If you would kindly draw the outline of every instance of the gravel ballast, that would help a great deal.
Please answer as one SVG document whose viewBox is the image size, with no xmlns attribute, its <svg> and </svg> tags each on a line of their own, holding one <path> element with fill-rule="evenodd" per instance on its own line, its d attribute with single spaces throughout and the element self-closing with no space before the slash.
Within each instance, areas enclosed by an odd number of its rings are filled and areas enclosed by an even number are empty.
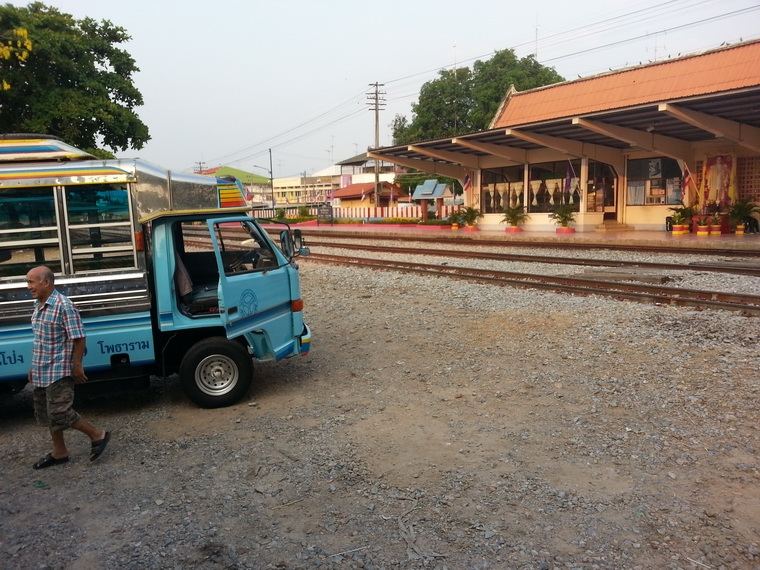
<svg viewBox="0 0 760 570">
<path fill-rule="evenodd" d="M 748 568 L 760 566 L 759 375 L 760 319 L 713 311 L 699 311 L 480 285 L 446 279 L 304 262 L 300 263 L 306 318 L 314 332 L 310 356 L 256 367 L 255 387 L 243 402 L 221 410 L 200 410 L 187 401 L 176 378 L 154 381 L 149 391 L 107 392 L 83 401 L 79 412 L 115 434 L 107 451 L 97 463 L 88 462 L 86 438 L 75 432 L 67 435 L 72 462 L 36 473 L 30 465 L 48 450 L 49 435 L 32 421 L 30 390 L 0 401 L 0 448 L 3 454 L 0 494 L 0 555 L 7 568 Z"/>
</svg>

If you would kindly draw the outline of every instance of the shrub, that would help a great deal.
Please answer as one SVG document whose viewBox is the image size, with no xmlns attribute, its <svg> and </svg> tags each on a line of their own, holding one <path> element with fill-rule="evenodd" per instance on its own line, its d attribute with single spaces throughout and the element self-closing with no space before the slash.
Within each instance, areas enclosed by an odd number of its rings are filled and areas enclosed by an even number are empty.
<svg viewBox="0 0 760 570">
<path fill-rule="evenodd" d="M 549 218 L 554 220 L 556 224 L 562 227 L 567 227 L 575 221 L 575 215 L 572 204 L 562 204 L 555 206 L 554 211 L 549 214 Z"/>
<path fill-rule="evenodd" d="M 529 218 L 529 214 L 524 210 L 522 206 L 518 205 L 513 207 L 507 207 L 503 209 L 504 215 L 502 221 L 507 223 L 511 226 L 518 226 L 522 224 Z"/>
</svg>

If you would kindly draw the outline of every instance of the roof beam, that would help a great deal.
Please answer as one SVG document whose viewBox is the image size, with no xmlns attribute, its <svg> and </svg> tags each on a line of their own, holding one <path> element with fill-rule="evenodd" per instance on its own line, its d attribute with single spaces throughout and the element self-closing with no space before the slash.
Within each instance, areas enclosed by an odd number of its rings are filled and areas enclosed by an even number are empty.
<svg viewBox="0 0 760 570">
<path fill-rule="evenodd" d="M 480 166 L 477 157 L 470 155 L 441 150 L 433 150 L 414 145 L 410 145 L 406 148 L 411 152 L 412 152 L 433 158 L 459 164 L 472 168 L 479 168 Z"/>
<path fill-rule="evenodd" d="M 511 129 L 506 129 L 505 134 L 543 147 L 550 148 L 569 155 L 579 157 L 587 157 L 614 166 L 617 171 L 622 173 L 624 170 L 624 158 L 623 153 L 619 150 L 611 147 L 578 141 L 570 139 L 526 132 L 521 130 Z"/>
<path fill-rule="evenodd" d="M 466 169 L 458 166 L 443 164 L 425 160 L 398 157 L 379 154 L 370 151 L 367 156 L 377 160 L 383 160 L 391 163 L 425 172 L 436 174 L 441 174 L 452 178 L 463 179 L 466 174 Z"/>
<path fill-rule="evenodd" d="M 685 161 L 691 165 L 693 152 L 689 143 L 680 139 L 610 124 L 586 119 L 579 117 L 572 118 L 572 124 L 602 135 L 622 141 L 645 150 L 661 153 L 672 158 Z"/>
<path fill-rule="evenodd" d="M 756 127 L 727 119 L 667 103 L 658 104 L 658 111 L 665 113 L 683 122 L 711 133 L 716 137 L 721 137 L 729 140 L 754 152 L 760 152 L 760 129 Z"/>
<path fill-rule="evenodd" d="M 459 138 L 453 138 L 452 143 L 463 147 L 518 163 L 522 164 L 528 162 L 527 155 L 527 151 L 524 149 L 484 142 L 477 142 Z"/>
</svg>

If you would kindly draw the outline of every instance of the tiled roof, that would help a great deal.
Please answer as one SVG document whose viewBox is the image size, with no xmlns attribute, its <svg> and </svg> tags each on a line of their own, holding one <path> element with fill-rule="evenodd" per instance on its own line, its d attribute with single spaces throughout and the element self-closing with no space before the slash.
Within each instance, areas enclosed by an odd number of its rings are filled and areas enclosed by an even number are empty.
<svg viewBox="0 0 760 570">
<path fill-rule="evenodd" d="M 352 184 L 340 189 L 336 190 L 333 195 L 334 198 L 347 198 L 360 197 L 374 193 L 374 182 L 368 182 L 366 183 L 360 183 Z M 380 190 L 383 195 L 390 193 L 391 190 L 396 197 L 401 193 L 400 187 L 385 181 L 380 182 Z"/>
<path fill-rule="evenodd" d="M 561 118 L 701 95 L 735 90 L 760 85 L 760 40 L 698 54 L 595 76 L 512 94 L 503 106 L 493 123 L 493 128 L 516 126 L 545 120 Z"/>
</svg>

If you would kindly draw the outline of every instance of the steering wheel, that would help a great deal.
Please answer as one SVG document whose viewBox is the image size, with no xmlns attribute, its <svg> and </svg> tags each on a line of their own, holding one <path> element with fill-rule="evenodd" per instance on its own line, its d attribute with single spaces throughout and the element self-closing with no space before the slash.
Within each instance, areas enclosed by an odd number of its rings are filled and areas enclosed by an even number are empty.
<svg viewBox="0 0 760 570">
<path fill-rule="evenodd" d="M 245 265 L 250 264 L 255 267 L 260 256 L 259 253 L 253 250 L 245 250 L 236 255 L 229 264 L 229 269 L 233 272 L 245 271 L 246 269 Z"/>
</svg>

